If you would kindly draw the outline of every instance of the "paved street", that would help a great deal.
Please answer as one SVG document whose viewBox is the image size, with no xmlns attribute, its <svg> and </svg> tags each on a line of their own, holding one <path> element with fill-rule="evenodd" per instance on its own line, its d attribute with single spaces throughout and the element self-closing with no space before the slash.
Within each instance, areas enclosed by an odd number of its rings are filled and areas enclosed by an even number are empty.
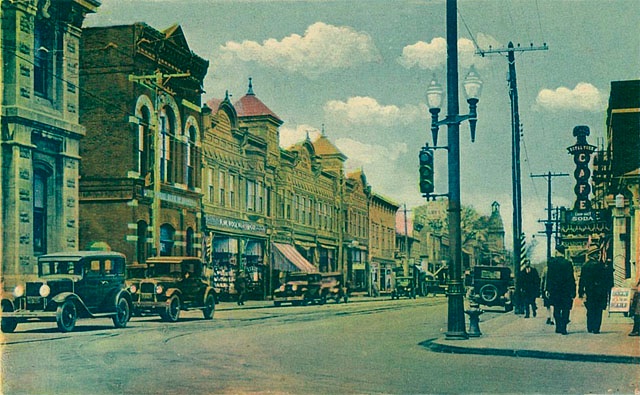
<svg viewBox="0 0 640 395">
<path fill-rule="evenodd" d="M 286 306 L 275 308 L 268 302 L 249 301 L 243 308 L 230 303 L 219 304 L 213 321 L 203 321 L 200 312 L 188 312 L 178 324 L 165 324 L 156 317 L 134 318 L 125 330 L 114 329 L 109 320 L 80 320 L 76 331 L 68 334 L 57 333 L 54 323 L 32 323 L 19 325 L 16 333 L 5 335 L 3 341 L 2 394 L 130 394 L 271 393 L 310 394 L 379 393 L 635 393 L 640 381 L 640 370 L 635 364 L 591 362 L 434 352 L 426 345 L 429 340 L 442 339 L 446 324 L 446 298 L 440 296 L 394 301 L 384 298 L 356 298 L 349 304 L 298 307 Z M 522 321 L 521 317 L 510 314 L 487 312 L 482 317 L 481 327 L 487 330 Z M 545 327 L 543 318 L 539 317 L 526 323 Z M 472 339 L 455 343 L 463 348 L 480 340 Z M 548 334 L 551 339 L 568 338 L 553 334 Z M 491 339 L 489 332 L 482 336 Z"/>
</svg>

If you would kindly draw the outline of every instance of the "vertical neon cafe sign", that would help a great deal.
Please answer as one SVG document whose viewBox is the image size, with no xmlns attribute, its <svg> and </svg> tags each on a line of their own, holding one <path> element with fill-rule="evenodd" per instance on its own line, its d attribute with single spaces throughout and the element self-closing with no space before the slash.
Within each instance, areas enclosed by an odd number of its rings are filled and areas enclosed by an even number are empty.
<svg viewBox="0 0 640 395">
<path fill-rule="evenodd" d="M 574 189 L 576 196 L 576 200 L 573 209 L 574 211 L 583 212 L 591 210 L 591 202 L 589 198 L 591 187 L 589 182 L 591 174 L 589 166 L 591 155 L 598 147 L 588 144 L 586 137 L 590 135 L 590 130 L 588 126 L 576 126 L 573 130 L 573 135 L 577 140 L 575 145 L 567 148 L 568 152 L 573 155 L 576 166 L 574 173 L 574 177 L 576 181 Z"/>
</svg>

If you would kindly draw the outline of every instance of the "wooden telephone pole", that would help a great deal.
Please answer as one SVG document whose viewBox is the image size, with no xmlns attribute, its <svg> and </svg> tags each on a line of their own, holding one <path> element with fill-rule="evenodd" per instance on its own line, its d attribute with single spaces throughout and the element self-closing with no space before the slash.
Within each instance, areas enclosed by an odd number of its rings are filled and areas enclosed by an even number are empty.
<svg viewBox="0 0 640 395">
<path fill-rule="evenodd" d="M 475 52 L 483 56 L 490 54 L 507 54 L 508 65 L 509 71 L 508 75 L 509 93 L 511 104 L 512 144 L 512 167 L 513 207 L 513 243 L 514 261 L 513 263 L 516 276 L 519 271 L 522 263 L 522 217 L 521 194 L 520 150 L 520 139 L 521 135 L 519 113 L 516 72 L 515 63 L 515 52 L 519 52 L 548 50 L 548 46 L 545 42 L 542 46 L 534 47 L 532 43 L 529 47 L 514 46 L 512 42 L 509 42 L 507 48 L 483 50 L 479 49 Z"/>
<path fill-rule="evenodd" d="M 547 238 L 547 262 L 549 262 L 551 258 L 551 239 L 553 232 L 553 226 L 554 222 L 552 219 L 552 212 L 551 189 L 551 182 L 553 177 L 570 176 L 566 173 L 551 173 L 550 171 L 546 174 L 531 174 L 530 177 L 535 178 L 542 177 L 547 179 L 547 220 L 544 222 L 545 226 L 545 234 Z"/>
<path fill-rule="evenodd" d="M 154 150 L 153 169 L 153 192 L 151 213 L 153 238 L 155 256 L 161 256 L 160 229 L 161 191 L 161 165 L 161 145 L 160 134 L 165 134 L 164 123 L 160 119 L 160 92 L 173 96 L 174 92 L 167 87 L 168 81 L 172 78 L 179 78 L 190 77 L 191 73 L 164 74 L 158 70 L 153 74 L 149 75 L 129 75 L 129 81 L 135 82 L 154 91 L 155 96 L 154 111 L 154 116 L 151 122 L 153 130 L 153 146 Z"/>
</svg>

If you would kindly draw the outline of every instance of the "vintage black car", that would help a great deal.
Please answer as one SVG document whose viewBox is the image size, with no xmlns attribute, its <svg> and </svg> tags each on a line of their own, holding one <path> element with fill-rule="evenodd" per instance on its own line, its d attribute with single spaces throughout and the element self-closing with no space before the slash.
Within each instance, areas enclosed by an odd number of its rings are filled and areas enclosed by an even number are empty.
<svg viewBox="0 0 640 395">
<path fill-rule="evenodd" d="M 129 286 L 129 290 L 132 295 L 134 311 L 141 314 L 159 314 L 164 321 L 178 322 L 181 310 L 200 309 L 203 313 L 204 319 L 208 320 L 213 318 L 217 297 L 215 291 L 203 277 L 203 266 L 201 260 L 196 257 L 185 257 L 166 256 L 147 259 L 147 277 Z"/>
<path fill-rule="evenodd" d="M 274 291 L 274 305 L 279 306 L 284 303 L 290 303 L 293 305 L 306 305 L 310 303 L 323 303 L 323 299 L 321 293 L 322 274 L 318 273 L 296 272 L 291 272 L 286 275 L 284 284 Z"/>
<path fill-rule="evenodd" d="M 391 299 L 398 299 L 401 297 L 407 297 L 415 299 L 416 297 L 416 291 L 413 277 L 402 277 L 396 277 L 395 286 L 391 294 Z"/>
<path fill-rule="evenodd" d="M 1 328 L 3 332 L 13 332 L 18 324 L 32 318 L 55 320 L 60 331 L 69 332 L 74 329 L 78 318 L 111 317 L 116 328 L 126 327 L 131 311 L 131 296 L 125 288 L 125 255 L 114 252 L 92 251 L 80 251 L 49 254 L 40 256 L 38 260 L 38 280 L 15 286 L 11 294 L 2 293 L 2 315 Z"/>
<path fill-rule="evenodd" d="M 511 269 L 504 266 L 475 266 L 470 273 L 468 295 L 470 300 L 481 305 L 504 307 L 505 311 L 510 311 L 513 309 L 512 298 L 514 290 L 514 286 Z"/>
<path fill-rule="evenodd" d="M 343 276 L 341 272 L 330 272 L 326 273 L 322 273 L 321 287 L 320 291 L 321 299 L 322 297 L 321 303 L 325 304 L 328 300 L 332 300 L 339 304 L 342 299 L 346 303 L 348 302 L 348 298 L 347 289 L 342 284 L 342 276 Z"/>
</svg>

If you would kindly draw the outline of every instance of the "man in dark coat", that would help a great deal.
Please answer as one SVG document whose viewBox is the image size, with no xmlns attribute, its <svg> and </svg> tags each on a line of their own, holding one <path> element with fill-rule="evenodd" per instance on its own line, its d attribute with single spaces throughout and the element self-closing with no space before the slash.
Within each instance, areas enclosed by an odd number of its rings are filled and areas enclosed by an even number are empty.
<svg viewBox="0 0 640 395">
<path fill-rule="evenodd" d="M 520 274 L 518 278 L 520 284 L 519 288 L 521 293 L 521 301 L 524 306 L 525 315 L 524 318 L 530 318 L 530 307 L 532 311 L 533 317 L 536 317 L 537 312 L 536 299 L 539 295 L 540 291 L 540 278 L 536 269 L 532 267 L 528 262 Z"/>
<path fill-rule="evenodd" d="M 613 286 L 613 279 L 612 270 L 602 262 L 591 257 L 586 264 L 582 267 L 578 289 L 578 294 L 580 298 L 586 297 L 584 304 L 587 311 L 587 332 L 596 334 L 599 333 L 602 321 L 602 312 L 606 309 L 610 291 Z"/>
<path fill-rule="evenodd" d="M 576 293 L 576 286 L 572 262 L 560 256 L 551 258 L 548 264 L 547 277 L 546 292 L 549 302 L 554 308 L 554 316 L 556 327 L 555 331 L 566 336 L 570 312 Z"/>
</svg>

